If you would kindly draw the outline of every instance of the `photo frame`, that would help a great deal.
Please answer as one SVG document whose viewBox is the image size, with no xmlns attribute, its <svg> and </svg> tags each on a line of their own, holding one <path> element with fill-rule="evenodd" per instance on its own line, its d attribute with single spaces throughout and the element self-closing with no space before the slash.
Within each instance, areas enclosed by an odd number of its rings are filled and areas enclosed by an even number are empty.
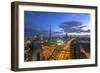
<svg viewBox="0 0 100 73">
<path fill-rule="evenodd" d="M 95 6 L 76 5 L 60 4 L 39 3 L 29 2 L 20 2 L 16 1 L 11 3 L 11 70 L 16 71 L 38 70 L 53 69 L 68 68 L 87 67 L 97 66 L 97 7 Z"/>
</svg>

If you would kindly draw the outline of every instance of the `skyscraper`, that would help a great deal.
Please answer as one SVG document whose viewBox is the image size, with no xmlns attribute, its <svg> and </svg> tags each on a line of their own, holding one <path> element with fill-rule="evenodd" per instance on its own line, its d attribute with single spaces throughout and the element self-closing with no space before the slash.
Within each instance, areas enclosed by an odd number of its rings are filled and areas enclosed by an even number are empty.
<svg viewBox="0 0 100 73">
<path fill-rule="evenodd" d="M 52 34 L 51 27 L 51 23 L 49 26 L 49 40 L 53 39 L 52 38 Z"/>
</svg>

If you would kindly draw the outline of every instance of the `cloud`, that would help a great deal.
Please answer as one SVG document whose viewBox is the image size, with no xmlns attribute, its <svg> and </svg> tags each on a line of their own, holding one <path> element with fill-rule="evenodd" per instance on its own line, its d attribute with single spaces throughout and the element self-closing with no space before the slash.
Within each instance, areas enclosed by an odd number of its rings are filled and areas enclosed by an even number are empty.
<svg viewBox="0 0 100 73">
<path fill-rule="evenodd" d="M 90 29 L 86 30 L 82 30 L 81 32 L 90 32 Z"/>
<path fill-rule="evenodd" d="M 82 29 L 88 26 L 84 25 L 82 24 L 84 23 L 77 21 L 67 21 L 69 22 L 64 22 L 59 25 L 59 27 L 63 29 L 65 33 L 66 32 L 87 32 L 91 30 L 84 30 Z"/>
</svg>

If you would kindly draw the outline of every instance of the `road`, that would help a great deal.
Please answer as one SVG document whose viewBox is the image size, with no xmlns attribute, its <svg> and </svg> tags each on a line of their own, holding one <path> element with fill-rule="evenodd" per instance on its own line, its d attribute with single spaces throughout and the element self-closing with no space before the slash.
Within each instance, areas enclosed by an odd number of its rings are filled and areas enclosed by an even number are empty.
<svg viewBox="0 0 100 73">
<path fill-rule="evenodd" d="M 64 44 L 59 46 L 60 45 L 52 46 L 47 47 L 49 46 L 43 46 L 46 47 L 45 49 L 44 47 L 45 51 L 43 51 L 42 56 L 44 56 L 44 60 L 63 60 L 72 59 L 71 45 L 74 40 L 75 42 L 75 38 L 70 38 L 72 39 L 67 40 Z M 86 49 L 82 47 L 80 48 L 79 48 L 81 53 L 85 54 L 86 58 L 90 58 L 90 54 L 84 50 Z"/>
<path fill-rule="evenodd" d="M 70 46 L 72 42 L 74 39 L 73 37 L 72 39 L 71 39 L 67 41 L 61 46 L 60 47 L 58 46 L 55 48 L 52 54 L 49 58 L 49 60 L 62 60 L 71 59 L 72 58 L 71 55 Z"/>
</svg>

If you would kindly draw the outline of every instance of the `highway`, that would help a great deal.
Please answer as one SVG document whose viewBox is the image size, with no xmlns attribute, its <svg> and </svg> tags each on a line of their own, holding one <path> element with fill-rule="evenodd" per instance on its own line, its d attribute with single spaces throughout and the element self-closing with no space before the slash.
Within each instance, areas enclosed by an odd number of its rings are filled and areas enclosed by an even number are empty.
<svg viewBox="0 0 100 73">
<path fill-rule="evenodd" d="M 72 39 L 67 40 L 64 44 L 59 46 L 60 45 L 53 46 L 55 45 L 51 46 L 53 45 L 49 46 L 43 46 L 44 50 L 45 51 L 43 51 L 41 56 L 44 57 L 44 60 L 63 60 L 72 59 L 71 45 L 73 42 L 74 40 L 75 42 L 75 38 L 70 38 Z M 79 48 L 81 53 L 85 54 L 86 58 L 90 58 L 90 54 L 84 50 L 86 49 L 82 47 L 80 48 Z"/>
</svg>

